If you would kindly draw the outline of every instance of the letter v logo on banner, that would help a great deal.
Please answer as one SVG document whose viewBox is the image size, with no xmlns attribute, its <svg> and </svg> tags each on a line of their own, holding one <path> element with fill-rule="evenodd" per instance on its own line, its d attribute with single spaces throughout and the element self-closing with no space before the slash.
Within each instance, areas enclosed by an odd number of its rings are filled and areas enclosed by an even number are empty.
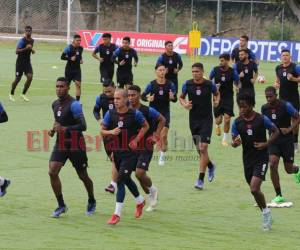
<svg viewBox="0 0 300 250">
<path fill-rule="evenodd" d="M 92 36 L 92 32 L 82 32 L 84 41 L 87 48 L 92 49 L 96 47 L 100 40 L 102 36 L 102 33 L 94 33 Z"/>
</svg>

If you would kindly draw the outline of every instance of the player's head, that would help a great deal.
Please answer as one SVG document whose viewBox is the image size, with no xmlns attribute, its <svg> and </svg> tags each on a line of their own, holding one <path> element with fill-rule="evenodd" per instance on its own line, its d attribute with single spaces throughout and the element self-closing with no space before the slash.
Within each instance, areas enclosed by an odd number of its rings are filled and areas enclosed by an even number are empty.
<svg viewBox="0 0 300 250">
<path fill-rule="evenodd" d="M 266 88 L 265 91 L 265 95 L 266 99 L 269 104 L 272 104 L 276 103 L 277 97 L 277 92 L 275 87 L 271 86 L 270 86 Z"/>
<path fill-rule="evenodd" d="M 103 92 L 107 97 L 112 98 L 114 97 L 115 87 L 115 85 L 113 81 L 111 80 L 106 80 L 103 84 Z"/>
<path fill-rule="evenodd" d="M 193 79 L 197 81 L 202 79 L 204 74 L 204 67 L 202 63 L 198 62 L 199 63 L 194 63 L 192 66 L 192 73 Z"/>
<path fill-rule="evenodd" d="M 247 91 L 242 91 L 238 94 L 237 99 L 237 103 L 240 111 L 240 115 L 246 116 L 250 114 L 252 112 L 255 105 L 255 99 L 254 95 L 250 93 Z"/>
<path fill-rule="evenodd" d="M 166 41 L 165 44 L 165 48 L 167 52 L 172 52 L 173 50 L 173 42 L 171 41 Z"/>
<path fill-rule="evenodd" d="M 128 99 L 131 105 L 134 107 L 140 104 L 141 90 L 141 89 L 139 86 L 135 85 L 131 85 L 130 87 L 129 85 L 128 92 Z"/>
<path fill-rule="evenodd" d="M 244 62 L 248 59 L 249 55 L 248 56 L 248 51 L 244 49 L 240 49 L 242 50 L 239 50 L 239 60 L 243 62 Z"/>
<path fill-rule="evenodd" d="M 126 90 L 122 89 L 117 89 L 114 94 L 114 104 L 117 110 L 118 109 L 123 108 L 127 106 L 128 102 L 128 94 Z"/>
<path fill-rule="evenodd" d="M 164 78 L 166 74 L 166 67 L 162 64 L 156 64 L 155 69 L 155 71 L 157 78 Z"/>
<path fill-rule="evenodd" d="M 103 43 L 105 44 L 109 44 L 111 41 L 111 37 L 112 37 L 110 33 L 104 33 L 102 36 Z"/>
<path fill-rule="evenodd" d="M 68 95 L 70 87 L 70 85 L 68 81 L 67 81 L 65 77 L 59 77 L 58 79 L 57 77 L 56 84 L 56 93 L 58 98 L 63 98 Z"/>
<path fill-rule="evenodd" d="M 283 49 L 281 52 L 281 62 L 285 64 L 291 62 L 291 59 L 290 50 L 286 49 Z"/>
<path fill-rule="evenodd" d="M 220 65 L 221 67 L 228 66 L 229 64 L 230 59 L 230 55 L 226 53 L 224 53 L 220 55 L 219 58 Z"/>
<path fill-rule="evenodd" d="M 239 43 L 240 41 L 240 47 L 247 47 L 248 41 L 249 41 L 249 37 L 247 35 L 244 35 L 240 36 Z"/>
<path fill-rule="evenodd" d="M 73 37 L 73 44 L 75 47 L 79 47 L 81 43 L 81 36 L 77 34 L 76 33 Z"/>
<path fill-rule="evenodd" d="M 30 37 L 32 33 L 32 27 L 28 25 L 27 26 L 26 25 L 24 29 L 25 31 L 25 35 L 28 37 Z"/>
<path fill-rule="evenodd" d="M 122 47 L 126 49 L 128 49 L 130 46 L 130 37 L 126 36 L 127 37 L 123 37 L 122 42 Z"/>
</svg>

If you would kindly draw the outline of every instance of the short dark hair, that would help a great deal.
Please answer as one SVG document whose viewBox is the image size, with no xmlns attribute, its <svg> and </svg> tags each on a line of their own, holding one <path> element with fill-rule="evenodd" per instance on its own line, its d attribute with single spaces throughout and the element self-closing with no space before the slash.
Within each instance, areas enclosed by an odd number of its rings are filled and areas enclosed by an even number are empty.
<svg viewBox="0 0 300 250">
<path fill-rule="evenodd" d="M 237 98 L 237 102 L 239 105 L 240 101 L 244 101 L 249 105 L 253 107 L 255 106 L 255 98 L 253 94 L 246 90 L 242 90 L 238 95 Z"/>
<path fill-rule="evenodd" d="M 224 53 L 220 55 L 219 58 L 220 60 L 222 58 L 226 60 L 227 61 L 231 60 L 230 59 L 230 54 L 226 53 Z"/>
<path fill-rule="evenodd" d="M 32 27 L 28 25 L 26 27 L 25 25 L 25 30 L 27 30 L 27 29 L 32 31 Z"/>
<path fill-rule="evenodd" d="M 69 83 L 65 77 L 58 77 L 56 81 L 57 82 L 63 82 L 69 86 L 70 85 L 70 81 Z"/>
<path fill-rule="evenodd" d="M 242 52 L 244 52 L 249 55 L 249 53 L 247 49 L 239 49 L 239 53 Z"/>
<path fill-rule="evenodd" d="M 159 67 L 164 66 L 165 68 L 165 65 L 160 63 L 158 63 L 155 65 L 155 69 L 156 71 Z"/>
<path fill-rule="evenodd" d="M 73 37 L 73 39 L 81 38 L 81 36 L 79 34 L 75 34 Z"/>
<path fill-rule="evenodd" d="M 276 95 L 277 95 L 277 91 L 275 87 L 273 86 L 269 86 L 265 89 L 265 93 L 270 92 L 271 92 Z"/>
<path fill-rule="evenodd" d="M 102 36 L 102 38 L 111 38 L 113 36 L 109 33 L 104 33 Z"/>
<path fill-rule="evenodd" d="M 141 88 L 137 85 L 130 85 L 128 88 L 128 90 L 134 91 L 138 91 L 136 92 L 141 93 Z"/>
<path fill-rule="evenodd" d="M 242 35 L 239 37 L 244 39 L 248 42 L 249 41 L 249 37 L 246 35 Z"/>
<path fill-rule="evenodd" d="M 173 42 L 169 40 L 167 41 L 166 41 L 164 45 L 165 45 L 165 47 L 169 44 L 173 44 Z"/>
<path fill-rule="evenodd" d="M 281 49 L 281 54 L 285 52 L 289 53 L 290 55 L 290 50 L 288 49 L 283 49 L 282 51 Z"/>
<path fill-rule="evenodd" d="M 198 62 L 196 64 L 195 62 L 192 66 L 193 69 L 195 67 L 200 69 L 203 70 L 204 70 L 204 67 L 202 63 Z"/>
<path fill-rule="evenodd" d="M 103 82 L 103 87 L 115 87 L 115 83 L 110 79 L 108 79 Z"/>
<path fill-rule="evenodd" d="M 122 40 L 124 41 L 128 41 L 130 44 L 130 37 L 126 36 L 125 38 L 124 36 Z"/>
</svg>

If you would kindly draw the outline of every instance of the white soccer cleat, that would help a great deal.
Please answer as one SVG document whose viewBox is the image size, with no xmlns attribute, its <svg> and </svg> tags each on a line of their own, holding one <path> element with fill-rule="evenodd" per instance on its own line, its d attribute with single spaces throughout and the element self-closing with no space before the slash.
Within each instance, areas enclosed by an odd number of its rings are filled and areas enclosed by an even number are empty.
<svg viewBox="0 0 300 250">
<path fill-rule="evenodd" d="M 160 166 L 164 166 L 165 164 L 165 156 L 163 155 L 161 155 L 159 159 L 158 164 Z"/>
<path fill-rule="evenodd" d="M 156 187 L 152 187 L 152 189 L 149 195 L 149 200 L 150 206 L 154 208 L 155 207 L 157 206 L 158 200 L 158 189 Z"/>
<path fill-rule="evenodd" d="M 26 95 L 22 94 L 21 93 L 21 97 L 24 101 L 29 102 L 29 100 Z"/>
<path fill-rule="evenodd" d="M 14 95 L 9 94 L 9 100 L 13 102 L 15 102 Z"/>
</svg>

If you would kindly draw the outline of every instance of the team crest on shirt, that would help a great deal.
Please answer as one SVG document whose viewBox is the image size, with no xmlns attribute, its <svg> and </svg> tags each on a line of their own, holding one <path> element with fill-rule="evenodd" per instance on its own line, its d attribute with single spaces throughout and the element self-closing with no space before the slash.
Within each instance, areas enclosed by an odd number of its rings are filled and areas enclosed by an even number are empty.
<svg viewBox="0 0 300 250">
<path fill-rule="evenodd" d="M 59 107 L 57 112 L 57 116 L 60 117 L 62 113 L 62 107 Z"/>
<path fill-rule="evenodd" d="M 110 53 L 110 51 L 108 50 L 106 50 L 106 54 L 109 55 Z"/>
<path fill-rule="evenodd" d="M 76 51 L 76 55 L 78 56 L 79 55 L 79 51 Z"/>
<path fill-rule="evenodd" d="M 248 68 L 245 68 L 244 72 L 246 73 L 244 74 L 248 74 L 249 73 Z"/>
<path fill-rule="evenodd" d="M 128 53 L 127 55 L 126 53 L 125 58 L 128 59 L 129 57 Z"/>
<path fill-rule="evenodd" d="M 196 91 L 196 95 L 199 95 L 197 96 L 201 95 L 201 89 L 197 88 Z"/>
<path fill-rule="evenodd" d="M 173 62 L 173 60 L 171 59 L 169 59 L 169 64 L 172 64 Z"/>
<path fill-rule="evenodd" d="M 161 88 L 159 91 L 159 95 L 163 95 L 164 93 L 163 89 Z"/>
<path fill-rule="evenodd" d="M 221 79 L 221 81 L 225 82 L 226 79 L 225 76 L 222 76 Z"/>
<path fill-rule="evenodd" d="M 252 136 L 253 134 L 253 132 L 251 124 L 247 124 L 246 128 L 247 126 L 247 135 Z"/>
<path fill-rule="evenodd" d="M 277 117 L 275 113 L 274 112 L 271 116 L 273 120 L 276 120 Z"/>
<path fill-rule="evenodd" d="M 287 76 L 287 72 L 285 70 L 283 73 L 284 78 L 285 77 Z"/>
<path fill-rule="evenodd" d="M 121 120 L 119 121 L 118 122 L 118 127 L 121 128 L 122 128 L 124 124 L 122 120 Z"/>
<path fill-rule="evenodd" d="M 110 102 L 109 107 L 110 110 L 114 108 L 113 103 L 112 105 Z"/>
</svg>

